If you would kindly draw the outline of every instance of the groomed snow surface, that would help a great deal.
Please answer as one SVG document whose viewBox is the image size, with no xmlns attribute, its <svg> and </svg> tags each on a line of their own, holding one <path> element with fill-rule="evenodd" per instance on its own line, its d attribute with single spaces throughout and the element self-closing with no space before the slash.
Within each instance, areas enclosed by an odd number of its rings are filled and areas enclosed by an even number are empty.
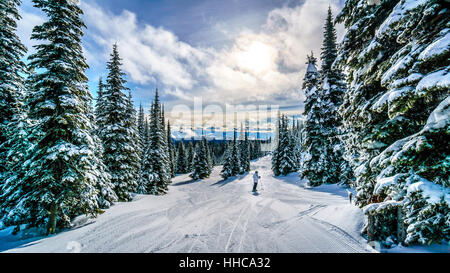
<svg viewBox="0 0 450 273">
<path fill-rule="evenodd" d="M 0 231 L 0 251 L 11 252 L 151 252 L 252 252 L 307 252 L 311 253 L 330 252 L 376 252 L 360 235 L 364 217 L 360 209 L 350 204 L 347 195 L 346 189 L 335 185 L 326 185 L 312 189 L 300 181 L 296 173 L 283 177 L 276 178 L 271 174 L 271 157 L 265 157 L 251 163 L 252 173 L 224 181 L 220 177 L 220 167 L 215 168 L 210 178 L 205 180 L 193 181 L 186 175 L 176 176 L 167 195 L 161 196 L 136 195 L 132 202 L 116 204 L 93 220 L 83 216 L 76 219 L 74 228 L 49 237 L 27 238 L 23 235 L 11 236 L 12 227 Z M 251 191 L 253 182 L 251 177 L 254 170 L 258 170 L 262 179 L 263 189 L 259 189 L 259 195 L 254 195 Z"/>
</svg>

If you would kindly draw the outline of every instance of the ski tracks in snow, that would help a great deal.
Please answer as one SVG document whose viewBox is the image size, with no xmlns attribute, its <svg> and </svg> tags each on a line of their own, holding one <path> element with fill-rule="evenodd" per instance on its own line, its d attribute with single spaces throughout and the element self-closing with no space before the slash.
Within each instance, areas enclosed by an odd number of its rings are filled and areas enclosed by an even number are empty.
<svg viewBox="0 0 450 273">
<path fill-rule="evenodd" d="M 80 252 L 370 252 L 370 247 L 359 238 L 354 237 L 357 232 L 346 225 L 348 213 L 353 213 L 349 219 L 363 219 L 357 210 L 352 210 L 345 197 L 327 192 L 306 189 L 300 186 L 298 175 L 294 174 L 284 177 L 273 177 L 270 167 L 271 161 L 269 156 L 252 162 L 250 174 L 237 177 L 229 181 L 222 181 L 220 177 L 220 167 L 215 168 L 210 178 L 199 181 L 191 181 L 187 175 L 176 176 L 168 194 L 164 196 L 152 196 L 138 195 L 133 202 L 117 204 L 88 225 L 9 250 L 13 252 L 67 252 L 67 242 L 79 242 L 82 247 Z M 258 195 L 250 194 L 253 183 L 251 176 L 256 169 L 260 172 L 264 185 L 264 190 Z M 328 217 L 327 211 L 331 208 L 334 215 Z"/>
</svg>

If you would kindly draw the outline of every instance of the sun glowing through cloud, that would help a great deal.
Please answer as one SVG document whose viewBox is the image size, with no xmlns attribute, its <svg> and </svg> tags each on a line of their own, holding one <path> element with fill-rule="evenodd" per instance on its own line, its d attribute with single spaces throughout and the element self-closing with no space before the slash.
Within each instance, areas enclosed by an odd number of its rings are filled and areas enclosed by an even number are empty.
<svg viewBox="0 0 450 273">
<path fill-rule="evenodd" d="M 236 64 L 238 68 L 244 71 L 256 74 L 260 74 L 270 69 L 274 65 L 276 53 L 275 49 L 264 43 L 259 41 L 254 41 L 250 43 L 240 51 L 236 53 Z"/>
</svg>

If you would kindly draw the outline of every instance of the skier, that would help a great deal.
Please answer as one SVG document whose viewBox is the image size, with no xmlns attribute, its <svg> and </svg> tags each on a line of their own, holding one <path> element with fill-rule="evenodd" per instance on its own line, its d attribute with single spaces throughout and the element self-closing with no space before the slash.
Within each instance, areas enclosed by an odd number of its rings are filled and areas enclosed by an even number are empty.
<svg viewBox="0 0 450 273">
<path fill-rule="evenodd" d="M 347 192 L 350 203 L 352 203 L 352 199 L 353 193 L 352 192 L 347 190 Z"/>
<path fill-rule="evenodd" d="M 261 177 L 258 175 L 258 171 L 255 171 L 254 175 L 253 176 L 254 184 L 253 188 L 253 192 L 256 192 L 257 190 L 257 186 L 258 182 Z"/>
</svg>

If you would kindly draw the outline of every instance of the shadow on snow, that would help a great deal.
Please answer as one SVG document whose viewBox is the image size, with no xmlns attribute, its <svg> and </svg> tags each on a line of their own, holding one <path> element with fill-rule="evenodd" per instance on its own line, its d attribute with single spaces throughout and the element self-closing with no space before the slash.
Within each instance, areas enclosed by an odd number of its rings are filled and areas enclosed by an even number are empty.
<svg viewBox="0 0 450 273">
<path fill-rule="evenodd" d="M 228 184 L 237 180 L 241 180 L 245 178 L 249 173 L 247 172 L 241 175 L 230 177 L 226 179 L 224 179 L 210 185 L 211 186 L 217 186 L 222 187 Z"/>
<path fill-rule="evenodd" d="M 190 179 L 192 180 L 188 180 L 186 181 L 180 182 L 173 184 L 170 185 L 173 186 L 179 186 L 191 184 L 198 182 L 202 181 L 200 180 L 202 179 L 196 179 L 198 180 Z"/>
</svg>

